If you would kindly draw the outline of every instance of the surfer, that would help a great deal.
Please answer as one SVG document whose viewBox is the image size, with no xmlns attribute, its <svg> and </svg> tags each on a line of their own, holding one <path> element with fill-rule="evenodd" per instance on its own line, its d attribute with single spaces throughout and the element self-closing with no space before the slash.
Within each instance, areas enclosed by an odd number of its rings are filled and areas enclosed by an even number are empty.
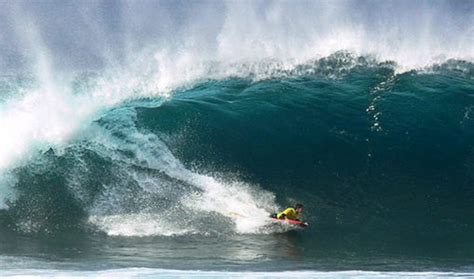
<svg viewBox="0 0 474 279">
<path fill-rule="evenodd" d="M 300 220 L 300 214 L 303 210 L 303 205 L 298 203 L 294 206 L 296 207 L 290 207 L 279 213 L 275 213 L 269 216 L 272 218 L 281 221 L 287 222 L 293 225 L 297 225 L 303 227 L 307 227 L 310 225 L 306 222 L 304 222 Z"/>
<path fill-rule="evenodd" d="M 290 207 L 279 213 L 275 213 L 271 216 L 272 218 L 283 219 L 288 219 L 298 221 L 300 221 L 300 214 L 303 210 L 303 205 L 299 203 L 294 206 L 296 207 Z"/>
</svg>

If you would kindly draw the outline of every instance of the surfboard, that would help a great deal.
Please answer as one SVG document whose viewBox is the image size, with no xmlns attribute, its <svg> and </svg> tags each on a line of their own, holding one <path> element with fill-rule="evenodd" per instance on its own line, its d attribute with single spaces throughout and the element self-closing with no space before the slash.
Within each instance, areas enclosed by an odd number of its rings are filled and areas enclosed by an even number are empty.
<svg viewBox="0 0 474 279">
<path fill-rule="evenodd" d="M 310 225 L 306 222 L 298 221 L 297 220 L 285 219 L 280 219 L 272 217 L 270 217 L 272 220 L 283 223 L 287 223 L 293 225 L 304 227 L 308 227 Z"/>
</svg>

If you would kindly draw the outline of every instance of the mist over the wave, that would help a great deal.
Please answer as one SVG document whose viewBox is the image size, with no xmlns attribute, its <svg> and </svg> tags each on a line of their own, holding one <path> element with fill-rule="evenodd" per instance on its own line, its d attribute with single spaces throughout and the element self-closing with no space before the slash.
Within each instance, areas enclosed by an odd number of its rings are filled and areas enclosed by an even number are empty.
<svg viewBox="0 0 474 279">
<path fill-rule="evenodd" d="M 97 1 L 93 3 L 72 1 L 15 1 L 1 3 L 1 17 L 0 68 L 30 70 L 33 62 L 48 49 L 50 63 L 56 70 L 103 69 L 117 64 L 128 65 L 146 52 L 159 53 L 170 56 L 170 60 L 187 60 L 187 66 L 204 61 L 224 61 L 257 60 L 268 58 L 284 60 L 295 59 L 301 63 L 308 59 L 325 56 L 342 49 L 376 56 L 381 60 L 393 60 L 405 67 L 422 67 L 441 59 L 473 59 L 473 20 L 474 4 L 470 1 L 257 1 L 153 1 Z M 154 59 L 150 56 L 145 59 Z"/>
</svg>

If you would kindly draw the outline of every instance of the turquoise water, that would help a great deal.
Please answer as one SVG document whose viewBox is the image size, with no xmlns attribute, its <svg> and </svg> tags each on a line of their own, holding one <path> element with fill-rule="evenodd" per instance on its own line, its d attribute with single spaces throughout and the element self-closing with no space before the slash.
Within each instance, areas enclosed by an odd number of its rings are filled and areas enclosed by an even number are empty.
<svg viewBox="0 0 474 279">
<path fill-rule="evenodd" d="M 35 161 L 13 169 L 15 196 L 1 213 L 3 254 L 22 256 L 41 255 L 51 260 L 74 266 L 76 260 L 87 268 L 140 266 L 212 270 L 229 269 L 271 270 L 304 269 L 331 270 L 407 270 L 456 269 L 472 265 L 473 251 L 472 232 L 473 124 L 470 113 L 473 106 L 472 64 L 452 60 L 450 66 L 463 67 L 463 71 L 444 69 L 431 72 L 414 72 L 395 74 L 393 68 L 378 64 L 355 66 L 334 79 L 320 74 L 291 75 L 259 81 L 235 78 L 207 81 L 176 92 L 169 98 L 139 98 L 105 111 L 80 135 L 60 150 L 50 149 L 37 153 Z M 295 201 L 305 203 L 305 219 L 313 225 L 305 230 L 271 226 L 267 214 Z M 335 54 L 333 64 L 342 57 Z"/>
</svg>

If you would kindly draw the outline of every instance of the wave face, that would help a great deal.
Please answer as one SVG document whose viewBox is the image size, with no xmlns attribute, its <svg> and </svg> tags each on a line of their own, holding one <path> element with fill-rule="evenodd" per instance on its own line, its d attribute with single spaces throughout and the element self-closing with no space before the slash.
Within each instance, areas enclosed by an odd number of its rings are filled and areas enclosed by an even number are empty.
<svg viewBox="0 0 474 279">
<path fill-rule="evenodd" d="M 307 231 L 309 235 L 328 240 L 326 248 L 330 249 L 344 238 L 355 250 L 382 242 L 388 250 L 398 247 L 422 249 L 436 244 L 436 253 L 453 253 L 472 256 L 474 159 L 474 109 L 473 64 L 454 60 L 425 71 L 396 74 L 393 66 L 344 53 L 338 53 L 298 68 L 274 78 L 257 81 L 239 78 L 204 81 L 187 89 L 178 90 L 169 98 L 143 98 L 126 102 L 105 112 L 65 146 L 32 153 L 34 158 L 8 172 L 15 192 L 2 213 L 2 228 L 17 234 L 44 235 L 76 231 L 100 231 L 112 235 L 127 236 L 237 234 L 278 232 L 269 226 L 265 217 L 279 206 L 300 201 L 306 205 L 307 218 L 318 229 Z"/>
<path fill-rule="evenodd" d="M 10 239 L 32 239 L 48 246 L 51 238 L 76 236 L 97 243 L 122 239 L 138 246 L 145 239 L 157 239 L 181 245 L 180 241 L 224 237 L 230 247 L 218 246 L 217 251 L 228 250 L 230 260 L 254 261 L 262 253 L 271 259 L 278 259 L 277 244 L 288 240 L 289 255 L 300 254 L 309 259 L 323 259 L 329 254 L 343 257 L 384 255 L 453 258 L 472 263 L 474 256 L 474 75 L 472 31 L 473 2 L 349 2 L 335 3 L 238 2 L 208 3 L 157 2 L 155 7 L 127 2 L 99 2 L 95 5 L 22 2 L 1 4 L 0 79 L 0 252 L 18 254 L 22 248 L 12 248 Z M 296 236 L 285 227 L 276 227 L 269 222 L 268 214 L 295 202 L 305 203 L 305 217 L 313 226 Z M 338 263 L 328 263 L 338 269 L 348 269 Z M 422 9 L 422 16 L 412 15 Z M 172 264 L 163 268 L 177 268 Z"/>
</svg>

